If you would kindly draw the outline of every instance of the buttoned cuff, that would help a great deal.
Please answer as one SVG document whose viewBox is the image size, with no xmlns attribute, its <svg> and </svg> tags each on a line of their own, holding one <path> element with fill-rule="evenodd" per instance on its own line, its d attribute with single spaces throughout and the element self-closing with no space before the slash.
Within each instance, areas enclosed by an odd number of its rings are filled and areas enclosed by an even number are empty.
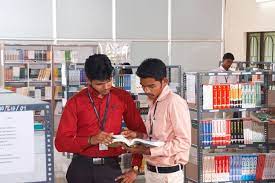
<svg viewBox="0 0 275 183">
<path fill-rule="evenodd" d="M 143 156 L 139 154 L 133 154 L 132 157 L 132 164 L 131 162 L 132 166 L 136 166 L 140 167 L 142 163 Z"/>
</svg>

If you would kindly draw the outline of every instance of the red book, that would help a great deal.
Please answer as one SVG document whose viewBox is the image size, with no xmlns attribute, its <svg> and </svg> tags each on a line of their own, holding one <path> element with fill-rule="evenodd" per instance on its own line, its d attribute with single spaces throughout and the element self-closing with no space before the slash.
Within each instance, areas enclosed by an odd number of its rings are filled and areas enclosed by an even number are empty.
<svg viewBox="0 0 275 183">
<path fill-rule="evenodd" d="M 264 168 L 265 167 L 265 163 L 266 155 L 262 154 L 261 154 L 259 155 L 258 156 L 257 162 L 256 173 L 256 180 L 260 181 L 261 180 L 262 180 Z"/>
<path fill-rule="evenodd" d="M 230 85 L 227 84 L 226 87 L 226 109 L 229 109 L 230 107 Z"/>
<path fill-rule="evenodd" d="M 218 109 L 222 109 L 222 96 L 223 98 L 222 93 L 223 95 L 222 90 L 222 85 L 218 85 L 217 96 L 218 94 L 217 101 L 217 105 Z"/>
<path fill-rule="evenodd" d="M 225 165 L 226 163 L 225 169 L 225 173 L 229 173 L 229 164 L 230 166 L 229 161 L 229 156 L 225 156 Z"/>
<path fill-rule="evenodd" d="M 217 102 L 218 94 L 218 86 L 217 85 L 213 85 L 213 109 L 218 109 L 217 105 L 218 101 Z"/>
</svg>

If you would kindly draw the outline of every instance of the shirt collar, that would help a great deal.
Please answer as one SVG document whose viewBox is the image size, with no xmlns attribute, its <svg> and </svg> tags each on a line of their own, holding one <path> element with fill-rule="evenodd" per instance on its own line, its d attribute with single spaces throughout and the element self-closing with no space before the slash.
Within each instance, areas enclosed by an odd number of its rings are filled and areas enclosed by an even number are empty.
<svg viewBox="0 0 275 183">
<path fill-rule="evenodd" d="M 220 66 L 219 69 L 222 71 L 227 71 L 222 67 L 224 66 Z"/>
<path fill-rule="evenodd" d="M 95 98 L 102 99 L 98 97 L 99 95 L 99 93 L 89 85 L 88 87 L 88 91 L 94 99 Z M 111 92 L 113 88 L 113 86 L 110 91 Z M 104 98 L 107 96 L 102 97 Z"/>
<path fill-rule="evenodd" d="M 156 101 L 158 102 L 161 101 L 165 100 L 167 96 L 171 91 L 171 90 L 167 84 L 163 89 L 161 93 L 158 97 Z M 153 100 L 148 99 L 148 101 L 149 105 L 153 105 Z"/>
</svg>

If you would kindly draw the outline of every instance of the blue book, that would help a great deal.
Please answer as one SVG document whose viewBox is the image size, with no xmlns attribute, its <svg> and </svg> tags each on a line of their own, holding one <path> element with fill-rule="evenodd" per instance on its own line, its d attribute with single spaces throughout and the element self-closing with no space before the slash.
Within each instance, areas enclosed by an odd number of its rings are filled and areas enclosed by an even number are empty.
<svg viewBox="0 0 275 183">
<path fill-rule="evenodd" d="M 209 121 L 209 145 L 212 145 L 212 121 Z"/>
<path fill-rule="evenodd" d="M 207 139 L 206 134 L 207 136 L 206 132 L 207 134 L 206 130 L 207 132 L 206 127 L 206 122 L 205 121 L 201 123 L 203 124 L 201 125 L 203 133 L 202 132 L 203 136 L 203 142 L 202 142 L 204 146 L 207 146 L 207 141 L 206 143 Z"/>
<path fill-rule="evenodd" d="M 127 89 L 126 90 L 130 91 L 131 89 L 131 75 L 129 73 L 127 76 L 126 74 L 127 80 Z"/>
<path fill-rule="evenodd" d="M 232 181 L 233 181 L 233 156 L 230 156 L 229 163 L 229 180 Z"/>
<path fill-rule="evenodd" d="M 204 126 L 204 122 L 202 121 L 199 125 L 200 134 L 202 135 L 202 139 L 201 143 L 204 148 L 205 144 L 205 135 Z"/>
</svg>

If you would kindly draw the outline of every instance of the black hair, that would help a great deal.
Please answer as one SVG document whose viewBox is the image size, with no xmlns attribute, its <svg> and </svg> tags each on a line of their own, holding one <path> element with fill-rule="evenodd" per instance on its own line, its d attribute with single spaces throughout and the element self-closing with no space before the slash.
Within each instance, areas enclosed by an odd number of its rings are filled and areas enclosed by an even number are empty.
<svg viewBox="0 0 275 183">
<path fill-rule="evenodd" d="M 223 62 L 225 59 L 229 59 L 234 60 L 234 55 L 231 53 L 225 53 L 223 57 Z"/>
<path fill-rule="evenodd" d="M 149 77 L 153 78 L 158 81 L 160 81 L 164 78 L 166 77 L 167 73 L 166 68 L 166 64 L 165 66 L 164 62 L 159 59 L 155 58 L 149 58 L 145 60 L 144 60 L 138 68 L 136 72 L 137 76 L 138 76 L 141 78 L 149 78 Z"/>
<path fill-rule="evenodd" d="M 120 70 L 120 74 L 133 74 L 133 72 L 131 68 L 124 68 Z M 121 64 L 122 65 L 130 66 L 130 63 L 126 62 Z"/>
<path fill-rule="evenodd" d="M 98 80 L 102 81 L 110 79 L 112 77 L 113 69 L 110 59 L 104 54 L 95 54 L 90 56 L 86 59 L 85 66 L 85 71 L 86 75 L 89 80 Z"/>
</svg>

